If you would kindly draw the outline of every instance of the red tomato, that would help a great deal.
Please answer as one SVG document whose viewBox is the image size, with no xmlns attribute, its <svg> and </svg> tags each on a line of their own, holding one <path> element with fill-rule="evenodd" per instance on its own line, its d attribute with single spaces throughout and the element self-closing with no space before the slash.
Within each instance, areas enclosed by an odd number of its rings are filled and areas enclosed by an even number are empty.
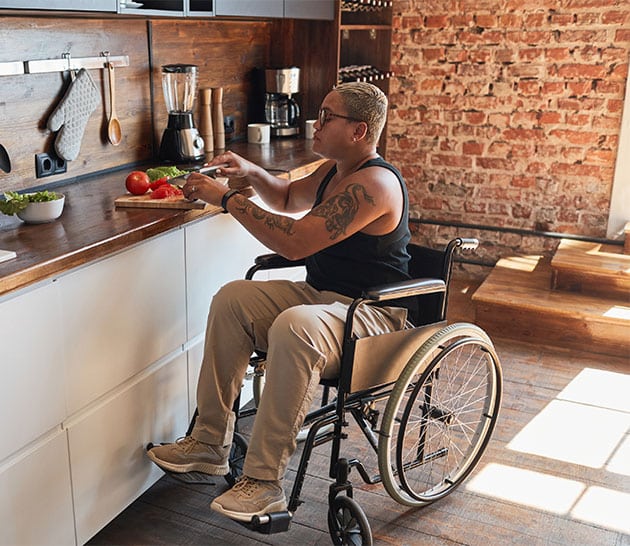
<svg viewBox="0 0 630 546">
<path fill-rule="evenodd" d="M 151 194 L 151 198 L 156 199 L 164 199 L 170 197 L 181 196 L 184 194 L 181 190 L 170 184 L 163 184 L 155 189 Z"/>
<path fill-rule="evenodd" d="M 127 177 L 125 183 L 126 189 L 131 193 L 135 195 L 143 195 L 149 190 L 150 186 L 150 180 L 148 176 L 145 172 L 141 171 L 132 171 Z"/>
<path fill-rule="evenodd" d="M 154 190 L 163 185 L 168 183 L 169 177 L 170 176 L 165 176 L 161 178 L 157 180 L 156 180 L 150 184 L 150 190 Z"/>
</svg>

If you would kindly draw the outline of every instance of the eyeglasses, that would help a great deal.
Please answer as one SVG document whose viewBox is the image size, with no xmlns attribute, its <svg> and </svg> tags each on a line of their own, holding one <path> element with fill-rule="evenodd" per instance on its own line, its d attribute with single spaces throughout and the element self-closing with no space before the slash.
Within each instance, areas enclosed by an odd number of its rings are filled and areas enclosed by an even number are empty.
<svg viewBox="0 0 630 546">
<path fill-rule="evenodd" d="M 320 109 L 318 113 L 318 120 L 321 127 L 323 128 L 328 121 L 333 118 L 340 118 L 352 121 L 358 122 L 363 121 L 358 119 L 348 116 L 341 115 L 333 113 L 325 109 Z"/>
</svg>

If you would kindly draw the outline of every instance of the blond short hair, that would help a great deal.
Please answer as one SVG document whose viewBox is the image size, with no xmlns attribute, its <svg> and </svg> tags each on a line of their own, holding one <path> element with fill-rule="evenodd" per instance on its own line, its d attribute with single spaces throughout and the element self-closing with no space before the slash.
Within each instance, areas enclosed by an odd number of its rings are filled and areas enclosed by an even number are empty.
<svg viewBox="0 0 630 546">
<path fill-rule="evenodd" d="M 373 84 L 365 82 L 350 82 L 337 85 L 334 89 L 341 97 L 349 117 L 365 122 L 367 126 L 366 140 L 370 143 L 374 144 L 378 142 L 386 120 L 388 105 L 388 100 L 383 91 Z"/>
</svg>

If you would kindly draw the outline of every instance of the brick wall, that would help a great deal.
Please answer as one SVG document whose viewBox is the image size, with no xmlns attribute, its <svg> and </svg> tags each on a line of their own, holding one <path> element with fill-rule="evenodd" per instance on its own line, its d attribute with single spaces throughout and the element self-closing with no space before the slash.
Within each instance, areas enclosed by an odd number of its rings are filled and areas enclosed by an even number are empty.
<svg viewBox="0 0 630 546">
<path fill-rule="evenodd" d="M 388 128 L 388 159 L 401 166 L 411 191 L 412 217 L 450 222 L 605 237 L 628 67 L 630 40 L 630 3 L 626 0 L 395 0 L 392 67 L 396 75 L 391 84 L 391 110 Z M 494 245 L 493 258 L 515 251 L 550 251 L 551 242 L 490 231 L 481 236 Z M 451 235 L 449 228 L 418 227 L 416 236 Z"/>
</svg>

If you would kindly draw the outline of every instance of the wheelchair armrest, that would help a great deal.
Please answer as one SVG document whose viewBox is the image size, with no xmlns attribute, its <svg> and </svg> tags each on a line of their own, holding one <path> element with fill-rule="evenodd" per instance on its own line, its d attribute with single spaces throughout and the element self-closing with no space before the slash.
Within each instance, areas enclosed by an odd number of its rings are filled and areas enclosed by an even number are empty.
<svg viewBox="0 0 630 546">
<path fill-rule="evenodd" d="M 361 297 L 377 302 L 385 301 L 393 299 L 403 298 L 446 291 L 446 285 L 444 281 L 440 279 L 430 279 L 415 279 L 382 285 L 370 288 L 365 291 Z"/>
<path fill-rule="evenodd" d="M 295 260 L 290 260 L 278 254 L 273 253 L 261 255 L 255 258 L 255 265 L 259 266 L 259 269 L 273 269 L 280 268 L 301 266 L 305 264 L 305 259 Z"/>
<path fill-rule="evenodd" d="M 262 255 L 255 258 L 254 265 L 250 267 L 246 274 L 245 278 L 251 280 L 258 271 L 276 269 L 302 266 L 306 264 L 304 259 L 296 260 L 290 260 L 278 254 L 271 253 Z"/>
</svg>

